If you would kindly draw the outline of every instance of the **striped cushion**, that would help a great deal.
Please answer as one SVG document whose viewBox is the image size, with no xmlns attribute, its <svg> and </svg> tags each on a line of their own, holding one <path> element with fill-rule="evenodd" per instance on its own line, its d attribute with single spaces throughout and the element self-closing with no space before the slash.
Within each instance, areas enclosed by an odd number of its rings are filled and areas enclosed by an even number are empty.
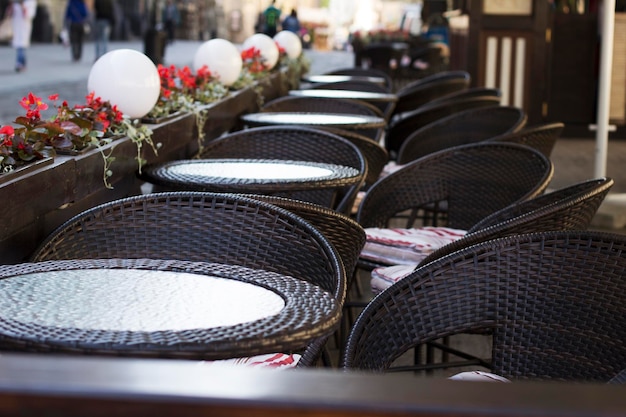
<svg viewBox="0 0 626 417">
<path fill-rule="evenodd" d="M 414 271 L 418 264 L 407 264 L 405 265 L 397 265 L 386 267 L 375 268 L 371 273 L 371 287 L 373 292 L 377 293 L 381 292 L 401 279 L 402 279 Z"/>
<path fill-rule="evenodd" d="M 408 264 L 418 264 L 427 256 L 435 250 L 464 236 L 467 231 L 443 227 L 423 227 L 406 229 L 400 228 L 366 228 L 366 243 L 361 253 L 361 258 L 389 265 Z"/>
<path fill-rule="evenodd" d="M 222 360 L 208 361 L 203 361 L 201 365 L 210 366 L 244 366 L 260 368 L 283 369 L 295 368 L 302 355 L 294 354 L 275 353 L 277 354 L 268 354 Z"/>
</svg>

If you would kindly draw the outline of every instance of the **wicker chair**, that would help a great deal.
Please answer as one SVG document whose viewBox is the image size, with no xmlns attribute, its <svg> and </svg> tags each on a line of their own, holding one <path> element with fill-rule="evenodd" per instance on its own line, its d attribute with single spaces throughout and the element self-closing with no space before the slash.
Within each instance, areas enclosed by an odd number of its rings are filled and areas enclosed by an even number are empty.
<svg viewBox="0 0 626 417">
<path fill-rule="evenodd" d="M 435 251 L 422 261 L 422 265 L 464 248 L 487 240 L 519 234 L 548 231 L 586 230 L 589 226 L 599 207 L 614 184 L 613 180 L 609 178 L 598 178 L 571 185 L 567 187 L 549 192 L 531 199 L 510 205 L 486 217 L 472 226 L 464 237 L 454 242 L 448 244 Z"/>
<path fill-rule="evenodd" d="M 278 189 L 275 195 L 307 201 L 328 207 L 349 215 L 357 193 L 362 187 L 367 174 L 367 162 L 358 147 L 349 141 L 337 135 L 321 130 L 299 126 L 275 126 L 252 128 L 225 135 L 209 143 L 199 158 L 213 159 L 230 158 L 279 159 L 331 163 L 356 168 L 362 175 L 362 181 L 347 189 L 333 190 L 309 190 L 291 193 L 284 195 Z"/>
<path fill-rule="evenodd" d="M 445 206 L 446 226 L 467 230 L 487 216 L 512 204 L 541 195 L 552 178 L 553 164 L 539 152 L 521 145 L 493 147 L 487 142 L 456 147 L 438 152 L 412 162 L 390 175 L 381 179 L 370 188 L 361 203 L 356 219 L 365 228 L 375 227 L 382 228 L 392 227 L 410 228 L 428 224 L 429 217 L 439 216 L 439 206 Z M 360 269 L 368 270 L 389 265 L 361 258 L 358 263 Z M 351 307 L 362 307 L 365 303 L 351 299 L 346 303 Z"/>
<path fill-rule="evenodd" d="M 456 146 L 478 142 L 519 130 L 525 125 L 527 117 L 524 111 L 516 107 L 504 106 L 486 107 L 472 109 L 456 113 L 433 122 L 416 131 L 404 140 L 397 155 L 397 163 L 402 165 L 426 155 L 441 150 Z"/>
<path fill-rule="evenodd" d="M 391 220 L 398 220 L 398 214 L 411 210 L 429 209 L 434 205 L 446 203 L 447 227 L 467 230 L 489 215 L 514 203 L 524 201 L 542 194 L 552 178 L 553 166 L 549 159 L 535 149 L 517 144 L 499 144 L 482 142 L 452 148 L 431 154 L 407 164 L 397 171 L 381 179 L 370 188 L 360 206 L 356 220 L 364 227 L 388 227 Z M 395 227 L 414 227 L 415 217 L 410 215 L 404 224 Z M 362 261 L 361 267 L 373 268 L 381 265 Z"/>
<path fill-rule="evenodd" d="M 344 356 L 344 368 L 377 371 L 389 370 L 397 358 L 411 348 L 443 337 L 466 332 L 491 332 L 493 336 L 491 371 L 510 379 L 563 380 L 607 382 L 626 367 L 626 280 L 626 236 L 580 231 L 568 231 L 520 235 L 483 242 L 454 253 L 423 266 L 376 297 L 364 310 L 351 330 Z"/>
<path fill-rule="evenodd" d="M 323 74 L 328 75 L 346 75 L 363 76 L 376 77 L 381 78 L 385 80 L 384 85 L 391 90 L 393 87 L 393 81 L 391 77 L 384 71 L 372 68 L 351 67 L 349 68 L 342 68 L 327 72 Z"/>
<path fill-rule="evenodd" d="M 349 90 L 370 92 L 381 93 L 390 93 L 391 90 L 388 87 L 367 81 L 344 81 L 324 83 L 317 83 L 309 87 L 311 89 L 321 89 L 344 90 Z"/>
<path fill-rule="evenodd" d="M 428 103 L 439 103 L 444 102 L 473 97 L 482 97 L 486 96 L 493 97 L 497 97 L 501 98 L 502 96 L 501 90 L 497 88 L 485 87 L 471 87 L 466 89 L 460 90 L 432 100 Z"/>
<path fill-rule="evenodd" d="M 538 196 L 532 199 L 512 204 L 486 217 L 470 228 L 464 237 L 440 247 L 422 260 L 419 265 L 425 265 L 451 253 L 488 240 L 526 233 L 550 231 L 587 230 L 597 210 L 615 182 L 609 178 L 600 178 L 582 182 Z M 426 352 L 426 365 L 418 364 L 414 366 L 414 370 L 424 369 L 445 368 L 483 364 L 485 360 L 469 353 L 453 348 L 445 337 L 441 342 L 429 342 Z M 442 363 L 438 365 L 431 364 L 435 348 L 442 351 Z M 364 307 L 367 303 L 351 301 L 347 301 L 347 307 Z M 449 353 L 464 360 L 449 361 Z"/>
<path fill-rule="evenodd" d="M 362 101 L 327 98 L 313 98 L 290 96 L 285 96 L 273 100 L 265 104 L 260 111 L 265 112 L 316 112 L 325 113 L 354 114 L 366 116 L 385 117 L 381 110 L 372 104 Z M 363 135 L 379 143 L 383 133 L 383 129 L 377 128 L 375 129 L 354 129 L 354 131 Z"/>
<path fill-rule="evenodd" d="M 327 130 L 348 140 L 357 146 L 361 151 L 367 162 L 368 167 L 367 174 L 365 178 L 364 187 L 367 189 L 378 180 L 382 171 L 389 160 L 389 155 L 385 148 L 373 140 L 360 134 L 350 130 L 328 128 Z"/>
<path fill-rule="evenodd" d="M 69 220 L 50 235 L 32 255 L 32 261 L 68 259 L 123 258 L 134 259 L 170 259 L 218 262 L 265 270 L 293 276 L 317 285 L 333 294 L 342 304 L 345 297 L 346 277 L 342 261 L 335 247 L 311 224 L 293 213 L 262 201 L 233 194 L 176 192 L 140 195 L 103 204 L 85 211 Z M 326 340 L 312 342 L 305 352 L 299 366 L 313 365 L 318 359 Z"/>
<path fill-rule="evenodd" d="M 473 97 L 456 100 L 451 102 L 431 103 L 424 105 L 413 111 L 404 113 L 390 121 L 385 137 L 385 145 L 390 154 L 390 159 L 395 159 L 404 141 L 412 134 L 423 127 L 431 123 L 456 113 L 471 109 L 486 107 L 494 107 L 500 105 L 500 97 L 481 96 L 483 97 Z"/>
<path fill-rule="evenodd" d="M 519 131 L 501 135 L 490 140 L 494 141 L 520 143 L 537 149 L 543 153 L 548 157 L 550 157 L 556 143 L 564 128 L 564 124 L 559 122 L 549 123 L 538 124 L 530 126 L 526 126 Z"/>
<path fill-rule="evenodd" d="M 393 114 L 395 115 L 415 110 L 419 107 L 437 98 L 442 97 L 455 92 L 467 89 L 470 83 L 470 75 L 465 71 L 445 71 L 425 77 L 407 85 L 397 91 L 398 99 Z"/>
<path fill-rule="evenodd" d="M 330 209 L 314 204 L 296 200 L 273 196 L 257 195 L 246 195 L 246 197 L 252 198 L 278 206 L 295 214 L 301 217 L 310 223 L 328 239 L 330 243 L 334 245 L 343 262 L 348 280 L 352 277 L 355 269 L 360 252 L 365 242 L 365 231 L 354 219 Z"/>
</svg>

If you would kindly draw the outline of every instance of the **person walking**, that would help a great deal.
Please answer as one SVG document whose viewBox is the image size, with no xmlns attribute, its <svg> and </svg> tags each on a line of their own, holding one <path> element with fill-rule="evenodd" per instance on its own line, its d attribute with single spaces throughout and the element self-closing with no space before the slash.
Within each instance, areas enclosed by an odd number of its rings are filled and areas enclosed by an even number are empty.
<svg viewBox="0 0 626 417">
<path fill-rule="evenodd" d="M 285 30 L 290 31 L 296 34 L 299 34 L 301 28 L 296 9 L 292 9 L 291 13 L 283 20 L 282 25 L 282 29 Z"/>
<path fill-rule="evenodd" d="M 84 39 L 85 35 L 85 25 L 88 21 L 89 16 L 89 12 L 85 3 L 84 0 L 69 0 L 66 10 L 65 17 L 66 24 L 69 26 L 69 34 L 72 58 L 75 62 L 81 60 Z"/>
<path fill-rule="evenodd" d="M 277 27 L 280 20 L 281 10 L 275 7 L 275 0 L 272 0 L 271 4 L 265 9 L 263 13 L 264 21 L 264 33 L 272 38 L 277 32 Z"/>
<path fill-rule="evenodd" d="M 115 24 L 115 0 L 95 0 L 94 7 L 95 26 L 94 31 L 95 57 L 96 60 L 106 53 L 108 50 L 108 42 L 110 38 L 111 31 Z"/>
<path fill-rule="evenodd" d="M 172 43 L 175 38 L 175 31 L 180 22 L 180 15 L 177 6 L 173 0 L 168 0 L 162 14 L 162 19 L 164 27 L 167 33 L 168 43 Z"/>
<path fill-rule="evenodd" d="M 6 11 L 11 14 L 13 31 L 12 45 L 16 52 L 16 64 L 15 68 L 16 72 L 21 72 L 25 70 L 27 65 L 26 50 L 30 45 L 32 29 L 32 22 L 35 16 L 37 7 L 36 0 L 14 0 Z"/>
</svg>

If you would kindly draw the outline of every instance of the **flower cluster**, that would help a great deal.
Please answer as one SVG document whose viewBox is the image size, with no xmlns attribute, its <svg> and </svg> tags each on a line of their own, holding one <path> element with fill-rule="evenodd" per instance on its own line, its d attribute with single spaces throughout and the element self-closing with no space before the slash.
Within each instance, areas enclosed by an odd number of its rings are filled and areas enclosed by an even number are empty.
<svg viewBox="0 0 626 417">
<path fill-rule="evenodd" d="M 247 48 L 241 52 L 242 64 L 242 70 L 239 78 L 232 86 L 233 89 L 241 89 L 250 86 L 256 81 L 265 77 L 268 73 L 264 58 L 258 48 L 254 47 Z"/>
<path fill-rule="evenodd" d="M 7 125 L 0 128 L 0 172 L 4 173 L 9 172 L 18 167 L 34 161 L 44 158 L 45 154 L 42 152 L 44 147 L 42 143 L 31 144 L 25 141 L 23 137 L 15 135 L 15 129 L 11 126 Z"/>
<path fill-rule="evenodd" d="M 31 92 L 19 102 L 24 109 L 25 115 L 16 117 L 14 122 L 17 127 L 7 125 L 0 128 L 0 168 L 2 172 L 7 172 L 28 162 L 48 156 L 52 156 L 58 151 L 76 151 L 95 146 L 102 154 L 104 161 L 104 180 L 106 188 L 111 188 L 108 179 L 112 174 L 110 166 L 114 159 L 111 155 L 111 150 L 105 152 L 104 146 L 112 142 L 116 136 L 126 135 L 137 144 L 139 170 L 143 162 L 139 156 L 139 151 L 143 142 L 150 144 L 156 152 L 156 147 L 151 140 L 152 131 L 144 126 L 139 126 L 124 116 L 117 106 L 96 96 L 93 92 L 87 95 L 85 103 L 71 106 L 65 101 L 59 102 L 59 94 L 50 95 L 48 99 L 56 109 L 56 113 L 49 119 L 42 118 L 42 112 L 49 109 L 49 104 Z"/>
<path fill-rule="evenodd" d="M 228 94 L 228 89 L 214 77 L 205 65 L 194 73 L 188 66 L 179 68 L 174 65 L 166 66 L 162 65 L 158 65 L 158 71 L 161 83 L 161 89 L 158 101 L 147 117 L 156 118 L 168 115 L 181 110 L 193 111 L 193 107 L 198 103 L 205 104 L 218 100 Z"/>
</svg>

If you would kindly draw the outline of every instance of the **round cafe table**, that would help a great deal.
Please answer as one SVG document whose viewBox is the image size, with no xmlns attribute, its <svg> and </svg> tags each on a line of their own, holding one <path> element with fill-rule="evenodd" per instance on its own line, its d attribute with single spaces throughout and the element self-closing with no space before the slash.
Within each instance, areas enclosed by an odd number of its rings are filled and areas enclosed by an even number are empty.
<svg viewBox="0 0 626 417">
<path fill-rule="evenodd" d="M 381 117 L 352 114 L 343 114 L 310 112 L 261 112 L 257 113 L 249 113 L 241 116 L 241 120 L 250 126 L 287 125 L 302 125 L 322 128 L 326 127 L 348 129 L 376 129 L 385 127 L 386 123 L 385 119 Z M 321 91 L 319 90 L 309 90 L 312 91 Z M 324 90 L 327 91 L 335 91 L 333 90 Z"/>
<path fill-rule="evenodd" d="M 351 81 L 364 82 L 368 82 L 380 85 L 386 85 L 386 80 L 381 77 L 366 76 L 356 75 L 326 75 L 322 74 L 320 75 L 306 75 L 302 77 L 302 81 L 310 83 L 330 83 Z"/>
<path fill-rule="evenodd" d="M 140 357 L 171 357 L 191 359 L 220 359 L 299 349 L 311 341 L 330 334 L 337 325 L 341 310 L 333 296 L 316 286 L 289 276 L 231 265 L 167 260 L 70 260 L 0 266 L 0 350 L 94 354 Z"/>
<path fill-rule="evenodd" d="M 315 98 L 326 98 L 347 99 L 360 100 L 374 103 L 377 102 L 397 102 L 398 98 L 397 94 L 353 90 L 331 89 L 304 89 L 302 90 L 290 90 L 288 94 L 292 96 Z"/>
<path fill-rule="evenodd" d="M 269 194 L 299 191 L 326 190 L 337 189 L 353 186 L 361 180 L 361 173 L 353 168 L 334 164 L 299 161 L 255 159 L 204 159 L 200 160 L 184 160 L 172 161 L 143 168 L 141 178 L 151 183 L 177 190 Z"/>
</svg>

